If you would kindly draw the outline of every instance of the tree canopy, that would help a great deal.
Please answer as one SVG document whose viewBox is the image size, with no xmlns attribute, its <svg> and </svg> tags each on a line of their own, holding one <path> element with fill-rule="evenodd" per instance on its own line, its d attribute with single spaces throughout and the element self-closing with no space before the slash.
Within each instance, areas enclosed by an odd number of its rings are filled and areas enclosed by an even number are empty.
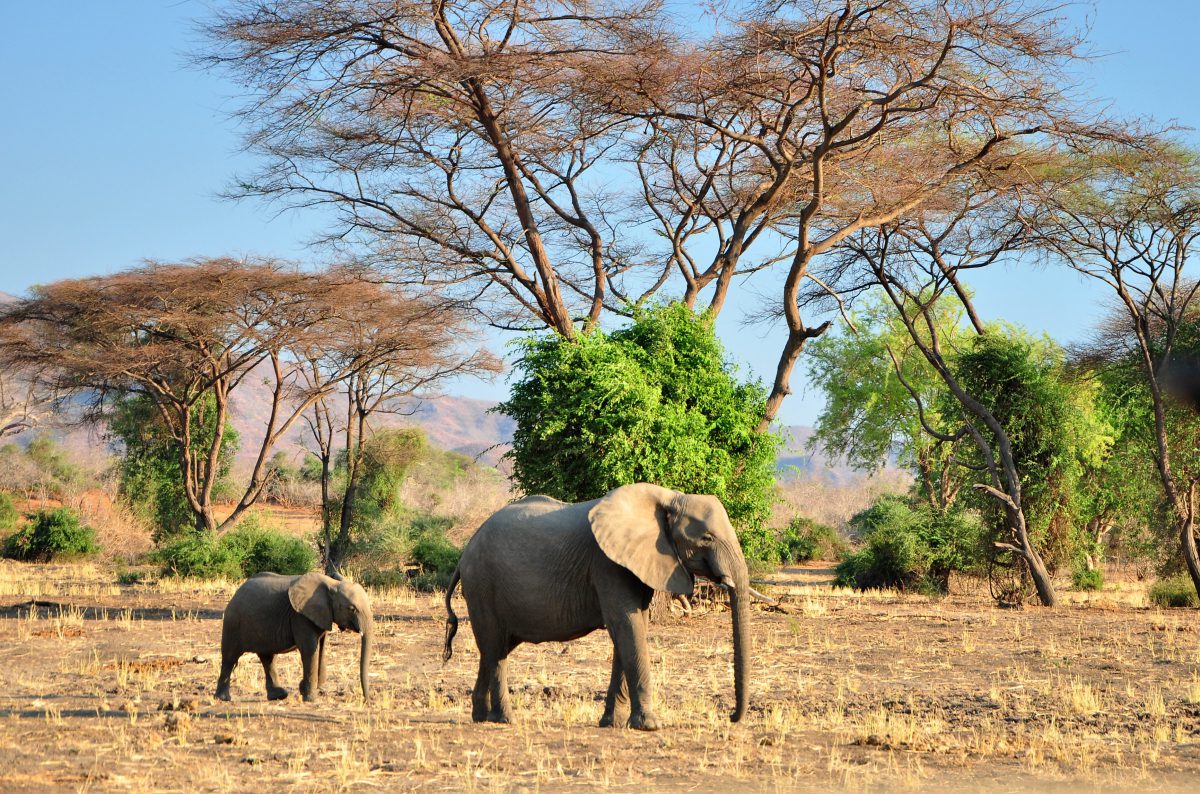
<svg viewBox="0 0 1200 794">
<path fill-rule="evenodd" d="M 510 398 L 495 409 L 517 420 L 511 457 L 516 481 L 528 493 L 542 493 L 571 502 L 594 499 L 621 485 L 644 480 L 686 492 L 711 494 L 720 497 L 738 528 L 762 527 L 770 511 L 777 437 L 757 429 L 766 393 L 759 384 L 738 382 L 706 315 L 697 315 L 680 303 L 641 311 L 630 325 L 610 333 L 595 332 L 571 341 L 554 334 L 523 341 Z"/>
</svg>

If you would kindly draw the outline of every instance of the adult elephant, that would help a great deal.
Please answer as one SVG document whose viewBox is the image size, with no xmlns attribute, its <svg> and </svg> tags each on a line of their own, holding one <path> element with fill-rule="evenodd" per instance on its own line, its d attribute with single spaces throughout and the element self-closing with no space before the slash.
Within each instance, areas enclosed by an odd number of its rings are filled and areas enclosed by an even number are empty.
<svg viewBox="0 0 1200 794">
<path fill-rule="evenodd" d="M 506 506 L 485 521 L 467 545 L 446 594 L 448 620 L 443 659 L 450 659 L 457 622 L 450 598 L 460 579 L 481 659 L 472 697 L 473 721 L 509 722 L 511 714 L 506 677 L 506 657 L 521 642 L 569 641 L 606 626 L 614 644 L 611 676 L 600 726 L 615 725 L 617 710 L 629 702 L 629 727 L 654 731 L 660 725 L 650 710 L 652 687 L 647 637 L 648 609 L 654 590 L 690 596 L 696 574 L 711 580 L 729 591 L 732 610 L 736 707 L 730 718 L 736 723 L 746 711 L 749 652 L 747 613 L 750 590 L 746 563 L 725 509 L 716 497 L 685 494 L 646 483 L 618 487 L 600 499 L 571 505 L 545 496 L 532 496 Z"/>
</svg>

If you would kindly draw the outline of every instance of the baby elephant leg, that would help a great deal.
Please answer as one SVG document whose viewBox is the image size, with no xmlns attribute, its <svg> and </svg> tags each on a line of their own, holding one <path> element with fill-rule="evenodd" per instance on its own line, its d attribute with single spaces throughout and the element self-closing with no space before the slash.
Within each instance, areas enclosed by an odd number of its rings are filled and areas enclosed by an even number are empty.
<svg viewBox="0 0 1200 794">
<path fill-rule="evenodd" d="M 296 645 L 300 653 L 303 670 L 303 675 L 300 685 L 300 692 L 305 703 L 317 700 L 320 662 L 319 655 L 319 648 L 321 636 L 299 638 Z"/>
</svg>

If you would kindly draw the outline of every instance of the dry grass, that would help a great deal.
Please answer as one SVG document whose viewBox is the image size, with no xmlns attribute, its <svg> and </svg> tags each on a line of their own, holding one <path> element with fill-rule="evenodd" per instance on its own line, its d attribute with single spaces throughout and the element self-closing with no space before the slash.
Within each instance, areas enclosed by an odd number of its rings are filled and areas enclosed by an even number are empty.
<svg viewBox="0 0 1200 794">
<path fill-rule="evenodd" d="M 1117 788 L 1184 790 L 1200 775 L 1200 644 L 1194 610 L 1171 611 L 1131 608 L 1119 599 L 1050 610 L 998 610 L 974 595 L 935 600 L 884 593 L 851 594 L 821 586 L 816 573 L 777 580 L 776 594 L 791 593 L 792 614 L 755 614 L 752 711 L 736 726 L 726 719 L 732 703 L 728 615 L 718 611 L 665 620 L 652 628 L 651 657 L 658 686 L 657 714 L 668 726 L 657 734 L 597 728 L 611 647 L 602 632 L 568 644 L 520 646 L 509 664 L 516 722 L 508 727 L 471 724 L 468 694 L 477 661 L 468 626 L 461 631 L 451 663 L 441 665 L 441 596 L 398 589 L 375 593 L 379 641 L 373 676 L 375 702 L 362 704 L 356 684 L 357 636 L 330 634 L 330 686 L 319 703 L 265 702 L 261 667 L 246 656 L 234 675 L 232 704 L 212 700 L 218 661 L 219 613 L 234 584 L 163 581 L 154 585 L 116 586 L 107 570 L 93 566 L 0 565 L 0 636 L 14 639 L 0 649 L 0 790 L 236 791 L 267 788 L 495 791 L 606 787 L 634 791 L 704 789 L 759 791 L 906 788 L 1106 790 Z M 300 675 L 297 655 L 280 657 L 282 679 L 293 688 Z M 61 606 L 29 608 L 31 598 Z"/>
</svg>

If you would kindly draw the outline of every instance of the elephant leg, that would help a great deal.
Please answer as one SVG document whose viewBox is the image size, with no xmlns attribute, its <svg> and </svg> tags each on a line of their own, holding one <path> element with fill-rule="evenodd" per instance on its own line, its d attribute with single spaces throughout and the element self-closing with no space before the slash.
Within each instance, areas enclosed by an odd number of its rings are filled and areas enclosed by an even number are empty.
<svg viewBox="0 0 1200 794">
<path fill-rule="evenodd" d="M 259 654 L 259 658 L 263 667 L 267 697 L 269 701 L 286 699 L 288 695 L 288 691 L 279 684 L 276 674 L 274 665 L 275 657 L 273 654 Z"/>
<path fill-rule="evenodd" d="M 511 707 L 507 679 L 507 654 L 497 660 L 494 666 L 489 688 L 490 692 L 491 707 L 487 714 L 487 721 L 508 724 L 511 720 Z"/>
<path fill-rule="evenodd" d="M 609 630 L 627 682 L 630 705 L 629 727 L 641 730 L 653 731 L 658 729 L 659 723 L 651 711 L 652 695 L 652 683 L 651 668 L 647 641 L 648 623 L 645 610 L 623 611 L 608 622 Z"/>
<path fill-rule="evenodd" d="M 472 692 L 472 721 L 477 722 L 487 721 L 490 705 L 491 683 L 494 673 L 495 661 L 485 653 L 481 651 L 477 676 Z"/>
<path fill-rule="evenodd" d="M 315 635 L 310 637 L 297 638 L 297 647 L 301 656 L 303 674 L 300 686 L 300 692 L 305 702 L 313 702 L 317 699 L 319 674 L 319 654 L 320 636 Z"/>
<path fill-rule="evenodd" d="M 215 697 L 220 700 L 227 701 L 231 701 L 230 686 L 231 676 L 237 664 L 241 654 L 235 654 L 224 649 L 222 651 L 222 664 L 216 690 Z"/>
<path fill-rule="evenodd" d="M 326 636 L 324 633 L 320 638 L 318 645 L 318 667 L 317 692 L 323 692 L 325 687 L 326 679 L 326 658 L 325 654 L 326 648 Z"/>
<path fill-rule="evenodd" d="M 614 645 L 610 682 L 606 696 L 604 713 L 598 727 L 610 727 L 618 723 L 616 717 L 618 709 L 623 709 L 628 705 L 629 695 L 628 686 L 620 660 L 620 656 Z"/>
</svg>

